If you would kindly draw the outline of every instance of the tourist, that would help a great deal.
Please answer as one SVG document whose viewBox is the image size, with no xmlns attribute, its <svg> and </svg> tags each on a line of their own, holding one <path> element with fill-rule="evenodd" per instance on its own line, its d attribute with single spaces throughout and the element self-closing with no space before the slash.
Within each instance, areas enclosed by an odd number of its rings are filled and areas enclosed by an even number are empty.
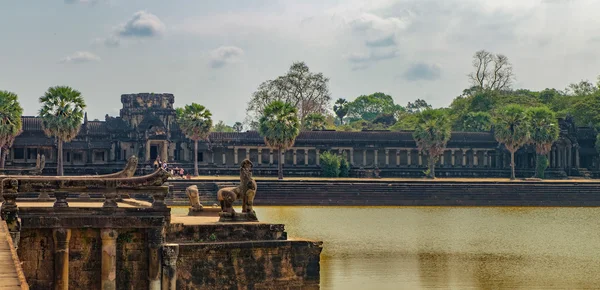
<svg viewBox="0 0 600 290">
<path fill-rule="evenodd" d="M 159 165 L 158 159 L 156 160 L 155 160 L 153 164 L 155 169 L 158 169 Z"/>
<path fill-rule="evenodd" d="M 182 179 L 184 176 L 184 170 L 185 169 L 181 168 L 179 169 L 179 173 Z"/>
<path fill-rule="evenodd" d="M 168 166 L 167 162 L 164 162 L 162 165 L 163 169 L 167 170 L 168 168 Z"/>
</svg>

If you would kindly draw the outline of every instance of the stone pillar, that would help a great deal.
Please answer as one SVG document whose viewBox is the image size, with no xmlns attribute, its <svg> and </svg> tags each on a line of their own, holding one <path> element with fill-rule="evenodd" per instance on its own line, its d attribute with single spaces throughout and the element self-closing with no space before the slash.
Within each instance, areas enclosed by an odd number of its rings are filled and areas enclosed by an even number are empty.
<svg viewBox="0 0 600 290">
<path fill-rule="evenodd" d="M 440 164 L 438 165 L 443 166 L 444 166 L 445 156 L 445 151 L 441 154 L 440 159 Z"/>
<path fill-rule="evenodd" d="M 163 160 L 163 162 L 168 162 L 168 141 L 164 141 L 162 145 L 162 149 L 161 160 Z"/>
<path fill-rule="evenodd" d="M 304 149 L 304 165 L 307 166 L 309 165 L 309 157 L 308 159 L 309 154 L 308 156 L 309 149 Z"/>
<path fill-rule="evenodd" d="M 556 163 L 555 158 L 556 160 L 555 155 L 555 148 L 553 147 L 551 147 L 550 154 L 550 167 L 553 168 L 557 165 L 554 164 Z"/>
<path fill-rule="evenodd" d="M 273 165 L 273 149 L 270 149 L 269 154 L 270 154 L 269 159 L 269 165 Z"/>
<path fill-rule="evenodd" d="M 477 150 L 473 149 L 473 166 L 476 167 L 479 165 L 479 159 L 477 154 Z"/>
<path fill-rule="evenodd" d="M 557 168 L 561 168 L 562 166 L 562 149 L 561 151 L 558 147 L 556 151 L 557 158 L 557 162 L 556 166 Z"/>
<path fill-rule="evenodd" d="M 162 290 L 176 290 L 177 272 L 177 267 L 176 267 L 179 250 L 179 244 L 164 244 L 162 250 L 163 257 L 162 272 Z"/>
<path fill-rule="evenodd" d="M 101 290 L 116 290 L 116 242 L 118 235 L 117 231 L 110 229 L 102 229 L 101 232 L 102 247 L 101 268 Z"/>
<path fill-rule="evenodd" d="M 366 153 L 366 149 L 363 149 L 363 166 L 367 167 L 366 166 L 367 164 Z"/>
<path fill-rule="evenodd" d="M 316 165 L 319 166 L 320 166 L 320 151 L 319 149 L 315 149 L 316 153 Z"/>
<path fill-rule="evenodd" d="M 146 148 L 145 160 L 148 161 L 150 160 L 150 142 L 149 139 L 146 143 L 146 147 L 145 150 Z"/>
<path fill-rule="evenodd" d="M 378 167 L 379 163 L 378 162 L 378 149 L 375 149 L 374 152 L 374 163 L 373 163 L 375 167 Z"/>
<path fill-rule="evenodd" d="M 54 290 L 69 290 L 69 243 L 71 235 L 71 229 L 59 228 L 53 230 L 54 250 Z"/>
<path fill-rule="evenodd" d="M 222 164 L 225 165 L 226 165 L 226 150 L 227 148 L 226 147 L 222 149 L 225 151 L 223 151 L 222 156 Z"/>
<path fill-rule="evenodd" d="M 161 290 L 161 282 L 162 274 L 161 276 L 162 260 L 162 250 L 161 248 L 163 239 L 162 232 L 162 228 L 152 228 L 148 230 L 147 234 L 148 250 L 148 270 L 149 290 Z"/>
<path fill-rule="evenodd" d="M 489 163 L 488 157 L 489 159 L 489 154 L 487 150 L 485 151 L 484 152 L 484 159 L 483 163 L 484 167 L 488 167 L 488 161 Z"/>
<path fill-rule="evenodd" d="M 385 164 L 387 168 L 389 165 L 389 149 L 385 149 Z"/>
<path fill-rule="evenodd" d="M 396 166 L 399 167 L 400 165 L 400 149 L 397 149 L 395 150 L 396 154 Z"/>
<path fill-rule="evenodd" d="M 233 147 L 234 153 L 234 164 L 237 165 L 239 160 L 238 157 L 238 149 L 237 147 Z"/>
<path fill-rule="evenodd" d="M 467 149 L 462 149 L 462 165 L 464 168 L 467 164 Z"/>
<path fill-rule="evenodd" d="M 568 156 L 567 164 L 569 168 L 571 168 L 573 164 L 572 157 L 572 151 L 571 147 L 573 146 L 569 146 L 567 149 L 567 158 Z"/>
<path fill-rule="evenodd" d="M 293 149 L 293 165 L 296 166 L 297 164 L 297 149 Z"/>
<path fill-rule="evenodd" d="M 454 168 L 455 164 L 455 150 L 453 149 L 451 149 L 451 164 Z"/>
<path fill-rule="evenodd" d="M 259 167 L 262 163 L 262 153 L 263 149 L 259 147 L 257 150 L 258 153 L 257 154 L 258 161 L 257 162 Z"/>
<path fill-rule="evenodd" d="M 350 162 L 351 167 L 353 164 L 354 166 L 354 157 L 353 148 L 351 148 L 349 152 L 350 156 L 349 160 Z"/>
<path fill-rule="evenodd" d="M 409 166 L 409 168 L 412 164 L 412 151 L 413 150 L 409 149 L 407 151 L 407 166 Z"/>
<path fill-rule="evenodd" d="M 580 168 L 580 163 L 579 148 L 577 145 L 575 148 L 575 164 L 576 168 Z"/>
<path fill-rule="evenodd" d="M 246 147 L 245 149 L 246 153 L 246 159 L 250 160 L 250 149 L 251 151 L 250 147 Z"/>
<path fill-rule="evenodd" d="M 422 153 L 423 152 L 419 151 L 418 161 L 418 165 L 421 166 L 422 166 Z"/>
</svg>

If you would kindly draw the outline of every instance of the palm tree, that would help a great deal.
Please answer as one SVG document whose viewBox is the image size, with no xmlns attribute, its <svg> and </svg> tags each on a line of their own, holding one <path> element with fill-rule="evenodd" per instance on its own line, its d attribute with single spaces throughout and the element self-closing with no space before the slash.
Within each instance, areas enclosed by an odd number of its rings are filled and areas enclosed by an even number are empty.
<svg viewBox="0 0 600 290">
<path fill-rule="evenodd" d="M 554 112 L 547 107 L 543 106 L 544 107 L 537 107 L 531 108 L 527 111 L 530 122 L 530 140 L 532 144 L 534 144 L 537 156 L 536 157 L 536 172 L 535 177 L 540 178 L 544 178 L 544 171 L 548 166 L 548 160 L 546 156 L 550 151 L 554 142 L 558 140 L 560 129 Z"/>
<path fill-rule="evenodd" d="M 6 91 L 0 91 L 0 168 L 4 168 L 5 160 L 9 148 L 11 147 L 15 137 L 21 132 L 22 126 L 22 122 L 21 118 L 23 110 L 18 101 L 18 96 L 14 93 Z"/>
<path fill-rule="evenodd" d="M 509 105 L 500 109 L 495 119 L 494 126 L 494 133 L 496 140 L 504 145 L 511 155 L 511 180 L 515 180 L 515 168 L 514 155 L 517 150 L 528 142 L 530 136 L 528 115 L 523 107 L 519 105 Z"/>
<path fill-rule="evenodd" d="M 303 129 L 307 131 L 314 130 L 324 130 L 325 128 L 326 119 L 324 115 L 317 113 L 312 113 L 305 117 Z"/>
<path fill-rule="evenodd" d="M 209 140 L 208 139 L 212 125 L 212 115 L 210 111 L 200 104 L 192 103 L 176 110 L 177 118 L 180 128 L 186 137 L 194 141 L 194 176 L 199 176 L 198 163 L 198 141 L 201 140 Z"/>
<path fill-rule="evenodd" d="M 42 106 L 39 112 L 39 116 L 42 121 L 42 126 L 46 135 L 50 137 L 55 137 L 58 143 L 57 166 L 57 175 L 61 176 L 64 174 L 63 169 L 63 142 L 69 142 L 74 139 L 77 135 L 81 126 L 84 115 L 83 111 L 86 107 L 84 100 L 80 92 L 67 86 L 57 86 L 49 88 L 44 95 L 38 99 Z"/>
<path fill-rule="evenodd" d="M 293 146 L 296 138 L 299 134 L 300 123 L 297 114 L 297 109 L 288 103 L 286 103 L 279 101 L 274 101 L 266 106 L 259 121 L 259 134 L 264 137 L 265 142 L 270 148 L 278 150 L 278 179 L 283 179 L 282 157 L 284 151 Z"/>
<path fill-rule="evenodd" d="M 426 153 L 428 157 L 428 164 L 429 178 L 435 178 L 435 165 L 440 155 L 442 155 L 451 136 L 451 122 L 446 113 L 446 112 L 440 109 L 426 109 L 417 114 L 417 123 L 413 133 L 413 137 L 420 151 Z"/>
<path fill-rule="evenodd" d="M 347 114 L 349 110 L 348 101 L 342 98 L 339 98 L 335 103 L 333 109 L 340 121 L 340 125 L 343 125 L 343 119 Z"/>
<path fill-rule="evenodd" d="M 239 133 L 243 131 L 243 124 L 240 122 L 235 122 L 233 126 L 234 131 Z"/>
</svg>

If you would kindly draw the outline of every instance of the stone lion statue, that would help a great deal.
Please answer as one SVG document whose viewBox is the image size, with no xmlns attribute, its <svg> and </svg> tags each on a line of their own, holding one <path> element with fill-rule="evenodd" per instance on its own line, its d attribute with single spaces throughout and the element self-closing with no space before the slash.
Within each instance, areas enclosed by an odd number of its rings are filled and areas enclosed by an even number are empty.
<svg viewBox="0 0 600 290">
<path fill-rule="evenodd" d="M 245 158 L 240 165 L 240 184 L 236 187 L 229 187 L 220 189 L 217 193 L 217 198 L 221 207 L 221 216 L 239 220 L 249 220 L 256 221 L 257 219 L 255 211 L 253 209 L 253 202 L 257 188 L 255 180 L 252 177 L 252 171 L 253 165 L 251 161 Z M 233 203 L 237 200 L 242 200 L 242 215 L 237 215 L 233 207 Z"/>
<path fill-rule="evenodd" d="M 200 211 L 204 208 L 203 207 L 200 202 L 199 197 L 199 193 L 197 185 L 192 185 L 188 187 L 187 187 L 185 192 L 189 199 L 191 207 L 189 212 L 196 211 Z"/>
</svg>

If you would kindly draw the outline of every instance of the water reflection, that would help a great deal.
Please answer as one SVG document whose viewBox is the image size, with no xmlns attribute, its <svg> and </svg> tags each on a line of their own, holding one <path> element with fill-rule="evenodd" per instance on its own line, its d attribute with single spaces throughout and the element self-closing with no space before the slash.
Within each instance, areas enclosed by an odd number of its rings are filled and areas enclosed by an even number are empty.
<svg viewBox="0 0 600 290">
<path fill-rule="evenodd" d="M 258 207 L 257 212 L 261 220 L 276 223 L 285 223 L 289 236 L 324 240 L 321 268 L 321 289 L 600 289 L 600 209 L 592 208 L 557 208 L 397 207 Z"/>
</svg>

